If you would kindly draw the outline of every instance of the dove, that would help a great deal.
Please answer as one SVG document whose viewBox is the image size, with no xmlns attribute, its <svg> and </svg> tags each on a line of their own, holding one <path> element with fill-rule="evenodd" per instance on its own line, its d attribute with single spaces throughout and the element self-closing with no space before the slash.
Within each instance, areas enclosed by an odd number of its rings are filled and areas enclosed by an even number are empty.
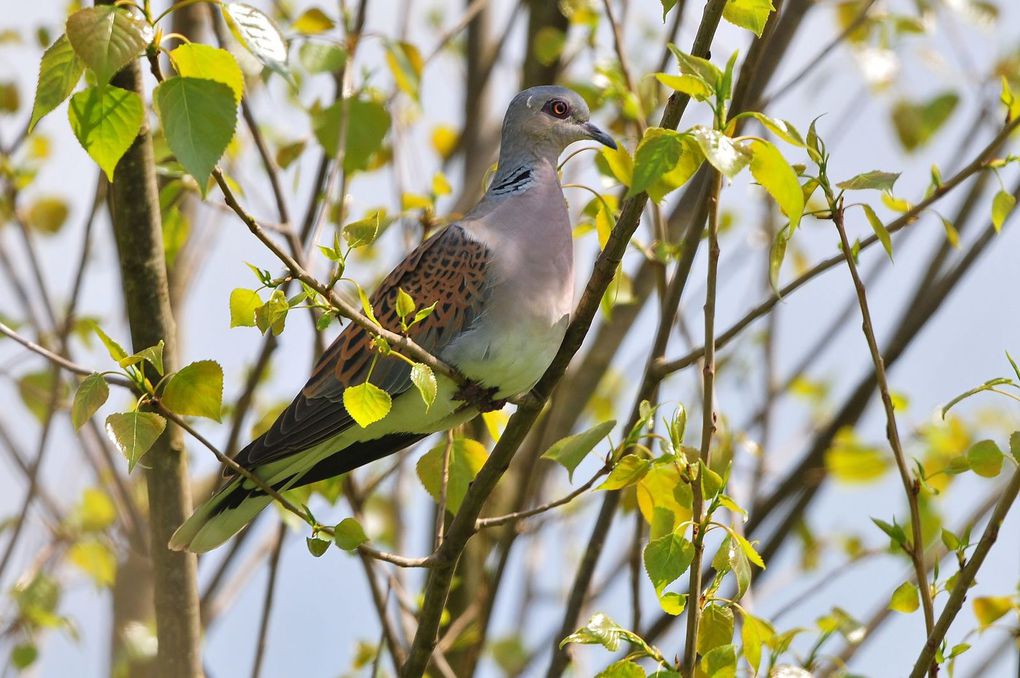
<svg viewBox="0 0 1020 678">
<path fill-rule="evenodd" d="M 572 313 L 574 277 L 572 228 L 558 173 L 558 157 L 572 143 L 590 139 L 615 149 L 614 139 L 589 121 L 589 107 L 573 90 L 551 85 L 528 88 L 512 98 L 504 117 L 497 170 L 480 202 L 464 216 L 419 244 L 381 283 L 369 300 L 379 323 L 391 331 L 401 332 L 396 300 L 400 291 L 409 294 L 419 309 L 435 304 L 433 312 L 406 331 L 413 341 L 463 374 L 475 388 L 469 394 L 451 378 L 437 374 L 437 396 L 429 406 L 412 383 L 410 364 L 398 357 L 382 355 L 373 348 L 373 335 L 362 327 L 350 322 L 319 359 L 308 382 L 272 426 L 238 453 L 234 460 L 279 492 L 343 474 L 473 418 L 488 403 L 495 403 L 528 390 L 539 380 L 559 348 Z M 169 542 L 172 549 L 205 552 L 221 545 L 247 524 L 273 500 L 249 479 L 234 474 L 177 529 Z M 362 428 L 343 406 L 343 390 L 367 381 L 389 393 L 393 406 L 383 419 Z"/>
</svg>

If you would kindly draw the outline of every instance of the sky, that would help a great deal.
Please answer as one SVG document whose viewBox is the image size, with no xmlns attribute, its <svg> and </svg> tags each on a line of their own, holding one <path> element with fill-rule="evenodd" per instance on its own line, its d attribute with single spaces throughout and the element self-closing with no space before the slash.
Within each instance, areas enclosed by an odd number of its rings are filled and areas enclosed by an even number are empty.
<svg viewBox="0 0 1020 678">
<path fill-rule="evenodd" d="M 908 49 L 896 87 L 910 97 L 925 98 L 950 87 L 963 91 L 963 102 L 934 143 L 905 158 L 887 118 L 892 94 L 867 95 L 866 83 L 843 47 L 768 111 L 804 129 L 821 112 L 820 131 L 833 130 L 831 175 L 841 178 L 872 169 L 903 171 L 896 193 L 918 197 L 927 185 L 930 165 L 952 156 L 961 138 L 974 134 L 983 144 L 990 130 L 967 130 L 979 103 L 996 95 L 974 85 L 968 75 L 1017 43 L 1020 9 L 1006 3 L 996 31 L 955 20 L 922 49 Z M 931 420 L 941 404 L 980 381 L 1009 373 L 1003 350 L 1020 353 L 1020 315 L 1014 291 L 1020 288 L 1020 232 L 1014 225 L 1003 232 L 891 372 L 892 388 L 909 396 L 910 406 L 899 422 L 905 432 Z M 335 549 L 319 560 L 309 556 L 297 531 L 285 543 L 263 676 L 336 676 L 348 666 L 358 640 L 376 642 L 379 635 L 359 562 Z M 232 288 L 253 283 L 244 261 L 276 270 L 274 259 L 228 216 L 217 221 L 204 268 L 183 311 L 183 361 L 214 358 L 225 368 L 227 398 L 235 397 L 262 339 L 254 329 L 227 329 L 226 301 Z M 36 676 L 104 676 L 108 601 L 84 579 L 73 575 L 62 609 L 80 625 L 81 641 L 51 633 L 43 648 Z M 428 148 L 428 133 L 436 123 L 460 124 L 461 104 L 445 84 L 464 76 L 456 59 L 441 56 L 425 71 L 421 111 L 398 99 L 397 115 L 419 116 L 403 145 L 399 172 L 408 190 L 425 190 L 440 162 Z M 838 267 L 781 303 L 779 373 L 792 367 L 851 291 L 847 272 Z M 943 237 L 940 222 L 928 215 L 913 226 L 910 246 L 898 250 L 891 266 L 876 247 L 862 256 L 863 267 L 884 266 L 886 271 L 868 293 L 880 340 L 888 335 L 928 251 Z M 828 485 L 808 519 L 824 534 L 854 531 L 879 544 L 868 516 L 888 516 L 902 508 L 902 491 L 894 472 L 868 487 Z M 258 568 L 206 639 L 206 665 L 213 678 L 248 674 L 255 641 L 266 572 Z M 96 169 L 68 131 L 64 105 L 41 124 L 54 150 L 33 191 L 58 193 L 72 202 L 71 225 L 80 224 L 90 198 Z M 819 596 L 785 616 L 781 626 L 810 625 L 831 603 L 865 619 L 887 585 L 902 577 L 905 561 L 881 556 L 832 582 Z M 541 623 L 524 631 L 531 640 L 543 638 L 559 623 L 563 596 L 591 521 L 564 523 L 541 548 L 517 549 L 510 568 L 549 568 L 556 588 L 537 612 Z M 762 297 L 763 241 L 748 227 L 745 236 L 726 238 L 720 272 L 719 326 L 727 327 Z M 906 673 L 922 631 L 920 614 L 895 619 L 854 659 L 855 672 L 877 678 Z M 84 289 L 82 313 L 103 316 L 109 328 L 126 338 L 126 328 L 115 312 L 120 296 L 115 254 L 106 221 L 100 223 L 92 271 Z M 835 402 L 871 366 L 856 315 L 852 327 L 826 347 L 812 374 L 836 382 Z M 311 345 L 308 322 L 292 321 L 266 388 L 265 402 L 289 399 L 305 380 Z M 1013 510 L 971 596 L 1013 592 L 1020 567 L 1020 511 Z M 787 552 L 769 564 L 770 574 L 754 597 L 766 617 L 809 583 L 827 575 L 841 560 L 828 556 L 814 574 L 798 574 L 795 554 Z M 44 476 L 54 495 L 73 501 L 90 480 L 63 447 L 74 446 L 68 421 L 60 420 Z M 627 544 L 622 521 L 617 521 L 595 580 L 611 582 L 589 611 L 602 610 L 622 621 L 630 617 L 626 578 L 613 577 L 614 549 Z M 812 10 L 773 83 L 784 82 L 835 33 L 832 11 Z M 806 439 L 803 404 L 789 401 L 778 410 L 773 450 L 776 466 L 797 459 Z M 64 263 L 79 249 L 77 228 L 68 228 L 39 245 L 57 299 L 65 298 L 73 270 Z M 255 113 L 296 138 L 310 135 L 306 116 L 287 105 L 279 79 L 254 99 Z M 504 61 L 496 68 L 488 106 L 495 117 L 516 90 L 524 21 L 512 25 Z M 637 73 L 649 71 L 659 56 L 640 49 L 647 28 L 659 26 L 658 2 L 636 3 L 624 36 Z M 32 96 L 39 51 L 0 44 L 0 81 L 17 80 L 24 101 Z M 28 31 L 40 25 L 57 26 L 64 15 L 63 2 L 12 3 L 0 26 Z M 431 508 L 412 473 L 397 488 L 415 498 L 407 554 L 422 554 Z M 351 185 L 352 214 L 396 199 L 387 176 L 357 177 Z M 27 446 L 34 440 L 34 427 L 17 427 L 26 416 L 10 378 L 0 381 L 0 417 Z M 952 523 L 996 488 L 990 480 L 965 480 L 949 495 Z M 746 385 L 731 379 L 722 383 L 718 406 L 738 422 L 757 406 Z M 235 171 L 255 214 L 272 215 L 272 204 L 254 161 Z M 812 261 L 834 253 L 834 232 L 821 221 L 804 225 L 797 240 Z M 498 600 L 493 638 L 515 630 L 520 580 L 515 578 Z M 740 179 L 724 192 L 723 209 L 753 219 L 758 190 Z M 369 3 L 368 33 L 392 33 L 401 19 L 396 0 Z M 682 308 L 692 334 L 700 335 L 704 269 L 700 261 Z M 12 514 L 23 498 L 22 480 L 6 469 L 0 476 L 0 515 Z M 429 49 L 436 37 L 423 18 L 438 3 L 414 2 L 410 38 Z M 746 47 L 746 33 L 723 23 L 712 51 L 718 56 Z M 667 381 L 662 398 L 670 403 L 692 398 L 693 370 Z M 292 205 L 303 205 L 313 169 L 309 158 L 291 180 Z M 883 413 L 872 404 L 859 432 L 876 443 L 883 439 Z M 594 674 L 609 658 L 603 650 L 580 649 L 578 675 Z M 0 353 L 5 374 L 21 374 L 23 354 L 4 341 Z M 640 366 L 645 357 L 638 332 L 617 367 L 622 371 Z M 384 72 L 379 40 L 366 40 L 358 62 Z M 590 236 L 577 244 L 579 290 L 596 245 Z M 18 556 L 23 567 L 47 537 L 41 531 L 26 538 Z M 948 636 L 954 644 L 975 624 L 967 607 Z M 273 532 L 265 520 L 240 562 L 257 552 Z M 668 655 L 680 650 L 679 628 L 658 642 Z M 221 444 L 226 438 L 226 426 L 202 423 L 200 429 Z M 678 43 L 689 46 L 697 23 L 691 11 Z M 193 447 L 194 469 L 212 470 L 216 463 Z M 996 666 L 991 678 L 1015 675 L 1015 657 Z M 0 138 L 8 139 L 22 121 L 0 118 Z M 573 214 L 590 199 L 585 193 L 567 190 Z M 493 26 L 504 26 L 510 3 L 499 1 Z M 105 356 L 97 351 L 80 354 L 79 361 L 100 366 Z M 970 643 L 987 650 L 999 641 L 992 632 Z M 214 553 L 201 564 L 204 583 L 220 556 Z M 961 674 L 984 654 L 974 650 L 960 662 Z M 393 236 L 385 254 L 397 261 L 402 243 Z M 858 218 L 849 223 L 854 235 L 867 236 L 867 224 Z M 581 180 L 598 181 L 589 166 L 576 170 Z M 342 504 L 325 512 L 338 520 L 349 515 Z M 601 35 L 600 56 L 611 56 L 611 40 Z M 655 318 L 646 311 L 639 321 L 651 329 Z M 951 215 L 955 199 L 948 199 L 940 211 Z M 985 400 L 960 408 L 974 414 Z M 593 516 L 597 501 L 591 501 L 582 515 Z M 500 675 L 490 662 L 481 675 Z M 696 111 L 683 124 L 704 119 Z M 11 248 L 13 232 L 0 232 Z M 889 3 L 904 12 L 910 3 Z M 126 403 L 116 394 L 110 407 Z M 655 608 L 649 589 L 646 610 Z M 457 15 L 447 10 L 445 26 Z M 671 356 L 684 348 L 675 341 Z M 955 168 L 942 164 L 944 177 Z"/>
</svg>

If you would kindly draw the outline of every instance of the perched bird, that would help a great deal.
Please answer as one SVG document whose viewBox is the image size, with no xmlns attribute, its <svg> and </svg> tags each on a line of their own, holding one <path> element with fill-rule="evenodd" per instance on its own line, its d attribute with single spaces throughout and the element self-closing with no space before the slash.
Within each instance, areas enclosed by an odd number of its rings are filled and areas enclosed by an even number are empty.
<svg viewBox="0 0 1020 678">
<path fill-rule="evenodd" d="M 573 142 L 590 139 L 615 149 L 612 138 L 589 121 L 589 108 L 579 94 L 558 86 L 538 86 L 520 92 L 510 102 L 503 124 L 498 169 L 482 200 L 471 211 L 418 246 L 384 280 L 370 300 L 378 321 L 390 331 L 401 331 L 395 303 L 400 289 L 409 294 L 420 308 L 436 302 L 434 312 L 407 332 L 412 340 L 458 370 L 496 401 L 532 388 L 551 362 L 565 333 L 573 300 L 573 254 L 571 226 L 557 171 L 558 156 Z M 479 409 L 452 380 L 438 374 L 438 394 L 429 408 L 413 386 L 408 363 L 397 358 L 379 356 L 371 347 L 371 333 L 350 323 L 320 358 L 308 383 L 268 430 L 242 450 L 235 460 L 276 489 L 290 489 L 344 473 L 475 417 Z M 234 475 L 171 536 L 170 548 L 203 552 L 219 546 L 254 518 L 272 500 L 248 479 Z M 367 380 L 391 394 L 393 409 L 381 420 L 362 429 L 341 404 L 344 389 Z"/>
</svg>

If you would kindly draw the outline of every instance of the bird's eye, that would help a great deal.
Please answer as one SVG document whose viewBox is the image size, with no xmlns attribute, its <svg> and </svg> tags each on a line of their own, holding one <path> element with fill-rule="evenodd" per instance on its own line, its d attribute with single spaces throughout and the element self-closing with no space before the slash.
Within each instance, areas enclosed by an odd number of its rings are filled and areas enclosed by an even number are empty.
<svg viewBox="0 0 1020 678">
<path fill-rule="evenodd" d="M 570 108 L 566 102 L 560 99 L 551 99 L 546 105 L 545 110 L 551 115 L 560 119 L 565 119 L 570 114 Z"/>
</svg>

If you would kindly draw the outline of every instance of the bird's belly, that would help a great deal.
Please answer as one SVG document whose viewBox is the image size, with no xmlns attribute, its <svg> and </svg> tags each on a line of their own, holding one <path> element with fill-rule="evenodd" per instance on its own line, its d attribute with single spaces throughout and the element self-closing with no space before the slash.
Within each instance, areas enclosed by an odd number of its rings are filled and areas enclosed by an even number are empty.
<svg viewBox="0 0 1020 678">
<path fill-rule="evenodd" d="M 503 322 L 485 322 L 468 332 L 444 352 L 444 357 L 471 379 L 485 386 L 498 388 L 498 397 L 506 397 L 529 390 L 541 377 L 559 348 L 569 319 L 567 314 L 562 314 L 556 321 L 546 318 L 525 318 L 507 319 Z"/>
</svg>

